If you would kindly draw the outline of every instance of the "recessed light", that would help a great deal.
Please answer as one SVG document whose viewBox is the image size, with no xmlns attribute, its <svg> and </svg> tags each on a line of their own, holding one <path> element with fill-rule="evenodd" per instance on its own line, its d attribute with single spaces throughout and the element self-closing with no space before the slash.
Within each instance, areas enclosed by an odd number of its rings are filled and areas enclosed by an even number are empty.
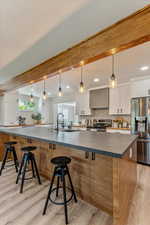
<svg viewBox="0 0 150 225">
<path fill-rule="evenodd" d="M 70 87 L 71 86 L 67 85 L 66 88 L 69 89 Z"/>
<path fill-rule="evenodd" d="M 93 82 L 94 81 L 95 82 L 99 82 L 99 78 L 94 78 Z"/>
<path fill-rule="evenodd" d="M 150 68 L 148 66 L 144 66 L 140 68 L 142 71 L 148 70 Z"/>
</svg>

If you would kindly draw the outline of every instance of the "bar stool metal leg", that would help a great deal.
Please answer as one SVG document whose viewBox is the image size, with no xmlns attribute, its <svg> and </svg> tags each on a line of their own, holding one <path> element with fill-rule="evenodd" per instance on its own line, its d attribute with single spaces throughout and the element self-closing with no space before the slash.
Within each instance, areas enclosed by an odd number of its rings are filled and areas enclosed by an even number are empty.
<svg viewBox="0 0 150 225">
<path fill-rule="evenodd" d="M 13 154 L 14 162 L 17 174 L 18 172 L 18 165 L 19 167 L 18 159 L 16 154 L 16 150 L 15 152 L 14 147 L 12 151 Z"/>
<path fill-rule="evenodd" d="M 58 197 L 59 187 L 59 185 L 60 179 L 58 175 L 57 180 L 57 186 L 56 193 L 56 197 Z"/>
<path fill-rule="evenodd" d="M 41 185 L 42 184 L 40 178 L 39 174 L 36 163 L 34 156 L 33 154 L 31 157 L 31 159 L 33 162 L 36 173 L 36 175 L 38 179 L 39 184 Z"/>
<path fill-rule="evenodd" d="M 0 177 L 2 173 L 3 168 L 4 169 L 6 161 L 8 154 L 8 149 L 6 149 L 2 163 L 0 171 Z"/>
<path fill-rule="evenodd" d="M 23 155 L 23 156 L 19 170 L 18 175 L 16 181 L 16 183 L 17 185 L 21 174 L 24 163 L 25 155 Z"/>
<path fill-rule="evenodd" d="M 66 192 L 66 188 L 65 175 L 63 170 L 62 178 L 63 186 L 63 191 L 64 201 L 64 205 L 65 219 L 67 225 L 68 223 L 68 214 L 67 205 Z"/>
<path fill-rule="evenodd" d="M 25 155 L 24 164 L 23 172 L 22 173 L 22 177 L 21 184 L 20 193 L 23 193 L 23 189 L 25 177 L 25 174 L 27 166 L 28 161 L 28 157 L 29 156 Z"/>
<path fill-rule="evenodd" d="M 51 183 L 47 197 L 44 208 L 43 213 L 44 216 L 46 213 L 47 208 L 50 197 L 51 192 L 54 182 L 56 172 L 56 168 L 55 168 L 51 182 Z"/>
<path fill-rule="evenodd" d="M 35 173 L 34 164 L 32 159 L 30 159 L 31 163 L 32 172 L 34 179 L 36 177 Z"/>
<path fill-rule="evenodd" d="M 75 202 L 77 202 L 77 199 L 74 189 L 71 178 L 67 164 L 66 167 L 67 173 L 71 187 L 73 194 Z"/>
</svg>

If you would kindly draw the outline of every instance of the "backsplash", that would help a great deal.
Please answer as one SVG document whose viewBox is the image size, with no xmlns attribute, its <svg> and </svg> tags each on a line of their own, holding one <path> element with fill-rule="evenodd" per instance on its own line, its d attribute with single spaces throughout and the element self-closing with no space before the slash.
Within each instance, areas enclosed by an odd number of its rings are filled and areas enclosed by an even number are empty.
<svg viewBox="0 0 150 225">
<path fill-rule="evenodd" d="M 103 109 L 98 110 L 98 109 L 96 110 L 92 110 L 92 115 L 90 116 L 80 116 L 81 120 L 84 119 L 82 120 L 89 119 L 108 119 L 115 120 L 117 118 L 124 118 L 124 120 L 128 121 L 129 125 L 130 123 L 130 115 L 109 115 L 109 110 L 107 109 L 101 110 Z"/>
</svg>

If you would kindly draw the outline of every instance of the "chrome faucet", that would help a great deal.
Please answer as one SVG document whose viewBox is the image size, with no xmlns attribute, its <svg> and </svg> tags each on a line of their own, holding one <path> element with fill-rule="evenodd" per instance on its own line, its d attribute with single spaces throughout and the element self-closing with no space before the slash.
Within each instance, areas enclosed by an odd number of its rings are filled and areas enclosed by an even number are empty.
<svg viewBox="0 0 150 225">
<path fill-rule="evenodd" d="M 61 123 L 63 129 L 64 127 L 64 114 L 62 113 L 58 113 L 57 116 L 57 125 L 56 130 L 59 131 L 59 117 L 62 116 L 63 117 L 63 121 Z"/>
</svg>

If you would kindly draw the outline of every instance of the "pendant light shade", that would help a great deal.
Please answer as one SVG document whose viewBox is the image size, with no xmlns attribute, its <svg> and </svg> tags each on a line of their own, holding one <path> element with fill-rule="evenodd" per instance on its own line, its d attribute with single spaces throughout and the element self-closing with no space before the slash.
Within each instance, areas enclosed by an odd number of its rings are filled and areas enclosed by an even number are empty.
<svg viewBox="0 0 150 225">
<path fill-rule="evenodd" d="M 114 73 L 114 55 L 112 55 L 112 74 L 110 78 L 109 83 L 110 88 L 114 88 L 117 87 L 117 81 L 116 77 Z"/>
<path fill-rule="evenodd" d="M 82 81 L 80 83 L 80 90 L 79 88 L 80 93 L 83 93 L 84 91 L 84 85 Z"/>
<path fill-rule="evenodd" d="M 30 96 L 30 102 L 32 102 L 33 104 L 34 98 L 32 94 Z"/>
<path fill-rule="evenodd" d="M 60 86 L 59 89 L 58 96 L 61 97 L 62 95 L 62 90 Z"/>
<path fill-rule="evenodd" d="M 45 88 L 45 78 L 44 81 L 44 85 L 43 96 L 43 100 L 46 100 L 47 98 L 47 96 Z"/>
<path fill-rule="evenodd" d="M 59 72 L 59 83 L 58 96 L 61 97 L 62 97 L 63 93 L 62 93 L 61 80 L 61 72 Z"/>
<path fill-rule="evenodd" d="M 80 83 L 79 92 L 82 93 L 84 92 L 84 88 L 83 77 L 83 68 L 84 62 L 81 62 L 81 78 Z"/>
</svg>

